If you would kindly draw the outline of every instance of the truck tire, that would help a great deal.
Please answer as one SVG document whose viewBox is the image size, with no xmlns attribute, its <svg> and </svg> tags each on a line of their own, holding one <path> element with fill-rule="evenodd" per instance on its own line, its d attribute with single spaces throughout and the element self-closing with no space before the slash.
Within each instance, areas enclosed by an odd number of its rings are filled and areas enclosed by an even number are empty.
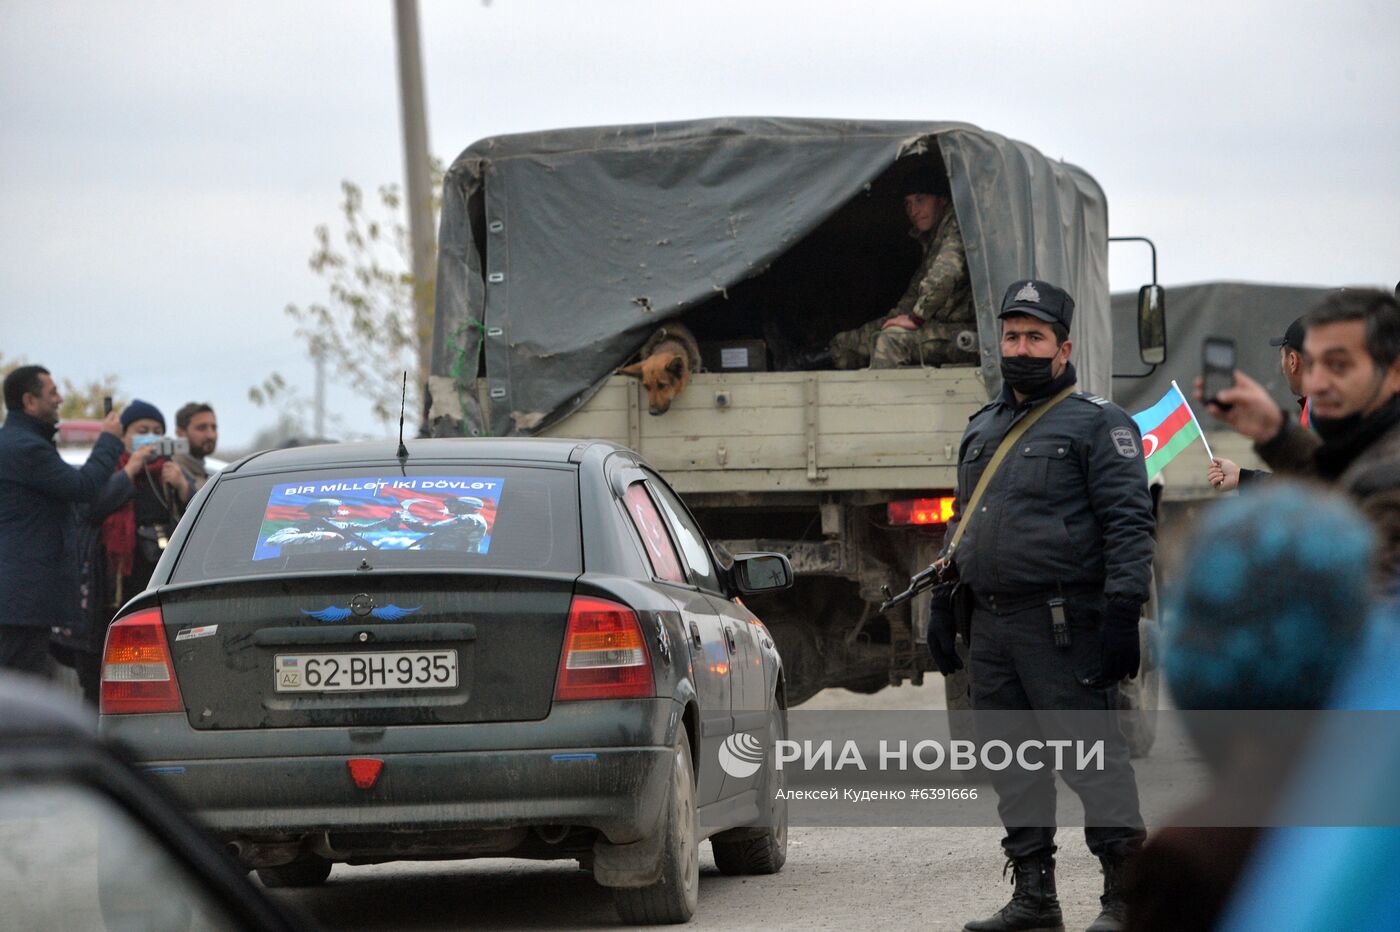
<svg viewBox="0 0 1400 932">
<path fill-rule="evenodd" d="M 767 803 L 768 808 L 761 825 L 730 830 L 716 835 L 710 839 L 716 865 L 724 875 L 765 875 L 778 873 L 785 864 L 788 828 L 788 808 L 786 799 L 777 797 L 784 785 L 783 772 L 775 767 L 772 758 L 765 758 L 765 776 L 759 786 L 760 807 Z M 786 714 L 774 703 L 769 714 L 769 735 L 776 741 L 786 737 Z"/>
<path fill-rule="evenodd" d="M 824 686 L 824 662 L 818 642 L 817 636 L 810 623 L 798 620 L 790 616 L 769 618 L 767 625 L 782 661 L 789 705 L 797 705 L 817 694 Z"/>
<path fill-rule="evenodd" d="M 624 923 L 635 925 L 676 924 L 689 921 L 696 911 L 699 879 L 698 833 L 694 769 L 685 725 L 680 725 L 678 732 L 669 793 L 660 830 L 664 833 L 660 875 L 654 883 L 637 888 L 621 887 L 613 888 L 615 906 Z"/>
</svg>

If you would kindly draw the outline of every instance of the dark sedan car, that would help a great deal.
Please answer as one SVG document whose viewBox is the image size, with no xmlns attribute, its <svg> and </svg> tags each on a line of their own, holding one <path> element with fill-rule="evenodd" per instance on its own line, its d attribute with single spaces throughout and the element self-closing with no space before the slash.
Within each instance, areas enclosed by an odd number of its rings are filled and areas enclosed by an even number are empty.
<svg viewBox="0 0 1400 932">
<path fill-rule="evenodd" d="M 769 632 L 737 597 L 792 584 L 787 558 L 774 554 L 717 555 L 677 495 L 635 453 L 610 444 L 572 440 L 414 440 L 400 459 L 391 443 L 311 447 L 255 455 L 223 470 L 192 503 L 145 592 L 124 607 L 108 632 L 102 687 L 102 729 L 128 746 L 270 886 L 310 885 L 325 880 L 333 863 L 487 856 L 577 859 L 614 892 L 622 918 L 635 922 L 685 921 L 695 911 L 699 840 L 709 836 L 718 866 L 728 873 L 774 873 L 786 858 L 786 812 L 766 748 L 785 732 L 783 672 Z"/>
</svg>

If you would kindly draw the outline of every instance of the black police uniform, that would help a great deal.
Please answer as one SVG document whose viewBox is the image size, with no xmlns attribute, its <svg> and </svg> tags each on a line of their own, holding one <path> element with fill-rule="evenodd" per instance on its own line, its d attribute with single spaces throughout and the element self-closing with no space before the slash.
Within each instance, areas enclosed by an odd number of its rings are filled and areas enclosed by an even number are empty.
<svg viewBox="0 0 1400 932">
<path fill-rule="evenodd" d="M 950 542 L 960 519 L 970 522 L 953 556 L 960 584 L 971 599 L 970 684 L 980 741 L 1005 740 L 1014 748 L 1033 738 L 1105 739 L 1103 770 L 1066 768 L 1060 773 L 1085 804 L 1087 846 L 1110 867 L 1140 846 L 1145 835 L 1126 741 L 1110 716 L 1072 713 L 1115 710 L 1117 684 L 1103 681 L 1103 622 L 1110 602 L 1121 620 L 1129 611 L 1135 639 L 1137 613 L 1149 594 L 1154 548 L 1152 507 L 1138 427 L 1122 409 L 1093 394 L 1075 392 L 1044 413 L 1009 450 L 971 516 L 961 512 L 1010 428 L 1076 380 L 1072 364 L 1060 376 L 1018 403 L 1010 386 L 971 418 L 960 447 L 954 522 L 947 529 Z M 1047 861 L 1049 903 L 1055 915 L 1053 877 L 1055 772 L 1048 766 L 1036 772 L 1014 767 L 992 773 L 1000 816 L 1008 831 L 1002 843 L 1008 857 L 1021 864 Z M 1001 314 L 1022 313 L 1068 325 L 1074 302 L 1059 289 L 1041 282 L 1025 282 L 1009 289 Z M 992 920 L 976 928 L 1021 928 Z M 1063 621 L 1057 641 L 1054 621 Z"/>
</svg>

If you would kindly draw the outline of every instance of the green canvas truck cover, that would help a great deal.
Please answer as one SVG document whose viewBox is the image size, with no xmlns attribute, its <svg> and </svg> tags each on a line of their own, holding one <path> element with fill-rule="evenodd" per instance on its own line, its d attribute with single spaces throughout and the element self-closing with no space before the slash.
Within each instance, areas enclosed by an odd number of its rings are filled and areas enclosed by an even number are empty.
<svg viewBox="0 0 1400 932">
<path fill-rule="evenodd" d="M 1236 342 L 1238 368 L 1260 382 L 1286 411 L 1296 411 L 1296 404 L 1280 369 L 1278 346 L 1269 346 L 1269 339 L 1282 336 L 1291 322 L 1318 305 L 1329 292 L 1327 288 L 1239 282 L 1211 282 L 1171 286 L 1167 299 L 1168 362 L 1141 378 L 1116 378 L 1114 400 L 1131 413 L 1146 410 L 1163 397 L 1174 379 L 1190 397 L 1194 379 L 1202 373 L 1201 345 L 1207 336 L 1230 338 Z M 1148 368 L 1139 361 L 1137 342 L 1137 293 L 1117 293 L 1110 298 L 1114 322 L 1116 374 L 1148 373 Z M 1229 429 L 1220 422 L 1215 422 L 1193 398 L 1192 403 L 1206 430 Z"/>
<path fill-rule="evenodd" d="M 434 329 L 431 428 L 434 434 L 528 435 L 575 412 L 661 323 L 689 312 L 735 285 L 757 275 L 906 156 L 939 158 L 948 173 L 965 244 L 980 333 L 996 334 L 995 314 L 1005 288 L 1016 279 L 1038 277 L 1064 286 L 1078 302 L 1072 335 L 1082 385 L 1107 396 L 1111 389 L 1112 340 L 1107 280 L 1107 207 L 1101 188 L 1083 169 L 1047 158 L 1031 146 L 963 123 L 761 118 L 724 118 L 672 123 L 569 129 L 487 138 L 471 145 L 452 164 L 444 182 Z M 995 340 L 983 340 L 981 368 L 990 393 L 1000 389 Z M 474 383 L 485 378 L 484 406 Z"/>
</svg>

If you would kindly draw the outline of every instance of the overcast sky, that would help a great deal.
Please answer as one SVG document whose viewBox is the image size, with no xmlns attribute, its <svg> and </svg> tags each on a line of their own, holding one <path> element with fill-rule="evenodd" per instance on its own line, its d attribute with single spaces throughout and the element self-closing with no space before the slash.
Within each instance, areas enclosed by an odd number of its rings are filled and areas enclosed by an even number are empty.
<svg viewBox="0 0 1400 932">
<path fill-rule="evenodd" d="M 555 127 L 740 115 L 812 116 L 965 121 L 1023 140 L 1087 169 L 1107 192 L 1111 233 L 1154 236 L 1165 284 L 1218 280 L 1393 286 L 1400 274 L 1400 3 L 1386 2 L 932 2 L 497 0 L 492 3 L 422 0 L 421 15 L 431 151 L 448 160 L 483 136 Z M 392 4 L 387 0 L 347 2 L 121 2 L 5 0 L 0 5 L 0 354 L 37 361 L 75 381 L 115 372 L 124 389 L 172 411 L 194 397 L 216 404 L 226 447 L 244 445 L 276 416 L 246 401 L 246 388 L 278 369 L 310 396 L 312 372 L 283 307 L 323 299 L 325 290 L 307 267 L 314 226 L 334 219 L 343 177 L 370 187 L 402 177 Z M 1111 264 L 1114 289 L 1135 288 L 1147 271 L 1143 256 L 1124 256 Z M 339 391 L 331 407 L 358 430 L 376 429 L 349 392 Z"/>
</svg>

